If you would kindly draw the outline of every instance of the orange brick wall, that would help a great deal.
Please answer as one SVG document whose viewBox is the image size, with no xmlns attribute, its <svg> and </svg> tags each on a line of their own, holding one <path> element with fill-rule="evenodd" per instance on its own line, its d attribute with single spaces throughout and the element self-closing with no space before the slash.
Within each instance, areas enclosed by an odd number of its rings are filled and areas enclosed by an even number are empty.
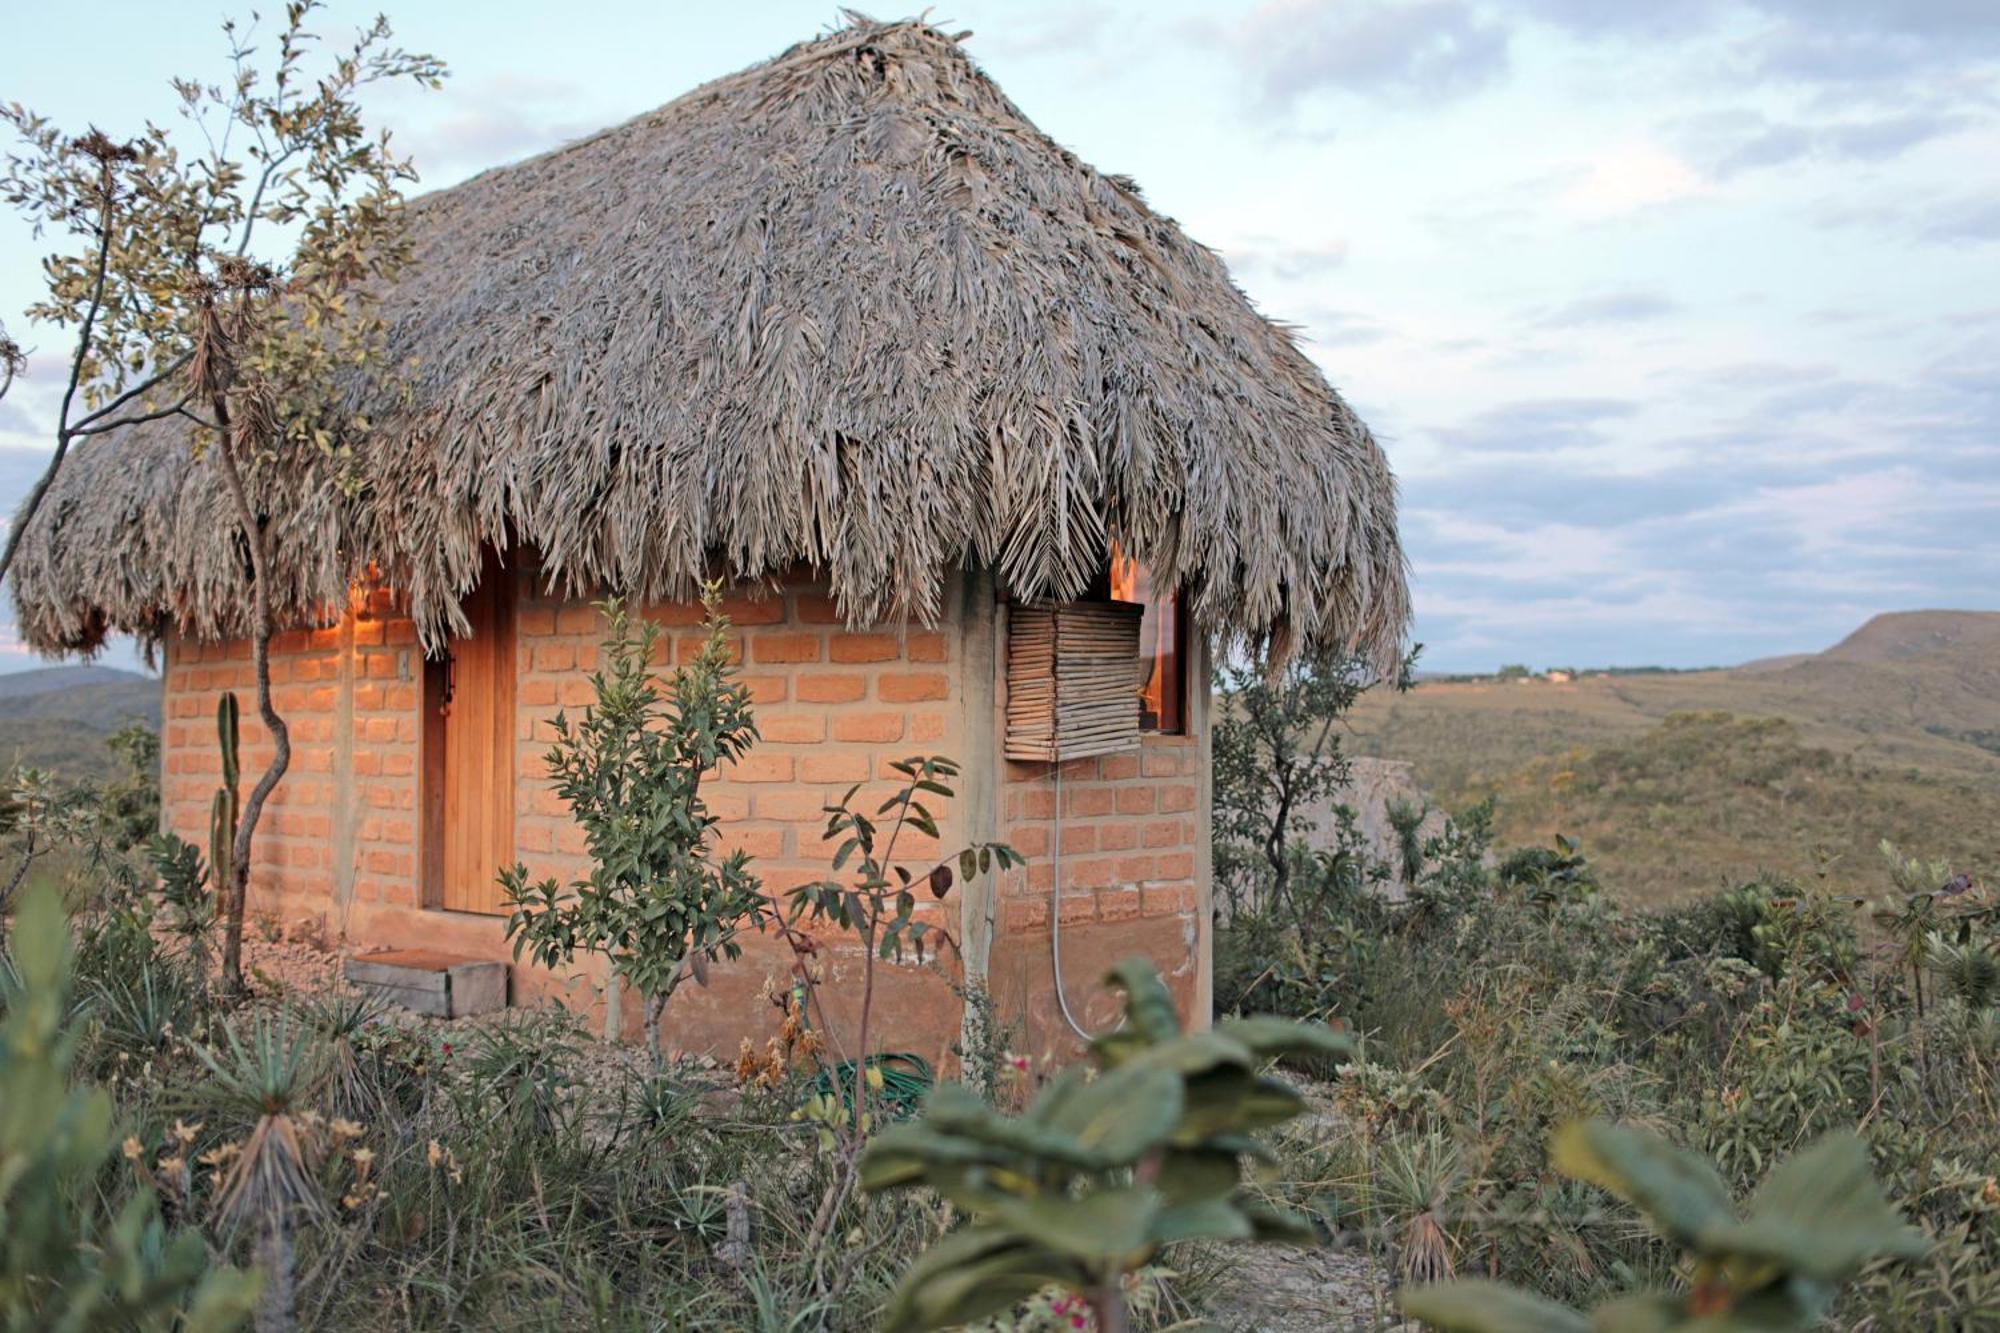
<svg viewBox="0 0 2000 1333">
<path fill-rule="evenodd" d="M 977 594 L 950 598 L 936 628 L 850 632 L 819 586 L 800 582 L 727 602 L 734 645 L 763 739 L 747 757 L 704 787 L 728 847 L 743 847 L 773 898 L 827 873 L 823 806 L 858 781 L 875 802 L 892 787 L 889 763 L 914 754 L 944 754 L 971 765 L 942 821 L 942 851 L 951 853 L 983 829 L 1013 843 L 1032 863 L 995 884 L 957 886 L 926 918 L 966 941 L 973 973 L 983 973 L 1005 1020 L 1037 1051 L 1074 1049 L 1053 1003 L 1047 943 L 1054 791 L 1046 768 L 993 759 L 1004 700 L 992 649 L 1005 619 Z M 278 637 L 272 664 L 278 706 L 293 730 L 294 766 L 265 810 L 250 911 L 286 923 L 308 915 L 356 945 L 416 946 L 508 959 L 502 918 L 426 910 L 420 899 L 418 752 L 423 661 L 413 628 L 383 601 L 368 618 Z M 1108 964 L 1135 951 L 1153 955 L 1191 1013 L 1206 1009 L 1206 791 L 1200 735 L 1148 738 L 1141 753 L 1070 763 L 1063 773 L 1062 897 L 1066 985 L 1073 1010 L 1095 1027 L 1116 1009 L 1097 983 Z M 556 711 L 586 704 L 604 626 L 594 607 L 542 596 L 533 569 L 518 572 L 515 846 L 533 876 L 584 874 L 583 838 L 548 787 L 542 762 Z M 219 692 L 234 688 L 243 707 L 245 792 L 269 756 L 269 744 L 255 717 L 247 645 L 170 642 L 165 660 L 164 821 L 205 848 L 209 804 L 220 774 L 212 719 Z M 760 1041 L 774 1029 L 774 1011 L 759 994 L 767 979 L 782 981 L 792 957 L 774 938 L 752 938 L 741 961 L 712 971 L 709 987 L 683 986 L 667 1012 L 668 1041 L 679 1048 L 730 1054 L 744 1036 Z M 960 1030 L 962 962 L 948 954 L 944 966 L 890 965 L 879 973 L 877 1003 L 886 1044 L 941 1058 Z M 594 963 L 565 978 L 516 967 L 516 1000 L 556 995 L 575 1008 L 597 1007 L 603 969 Z M 836 1030 L 852 1025 L 859 956 L 827 934 L 825 999 Z M 672 604 L 644 611 L 668 628 L 663 667 L 698 644 L 699 607 Z M 914 870 L 927 869 L 940 847 L 910 830 L 898 850 Z"/>
<path fill-rule="evenodd" d="M 1003 763 L 1001 835 L 1030 861 L 1000 880 L 991 987 L 1002 1012 L 1026 1015 L 1024 1037 L 1037 1053 L 1066 1053 L 1077 1043 L 1055 1002 L 1049 915 L 1053 904 L 1061 913 L 1063 984 L 1071 1013 L 1087 1031 L 1097 1032 L 1117 1021 L 1121 1004 L 1100 982 L 1114 964 L 1137 953 L 1152 957 L 1187 1015 L 1206 1000 L 1203 956 L 1205 909 L 1205 781 L 1198 725 L 1188 736 L 1146 735 L 1139 752 L 1072 761 L 1061 766 L 1059 789 L 1052 765 Z"/>
</svg>

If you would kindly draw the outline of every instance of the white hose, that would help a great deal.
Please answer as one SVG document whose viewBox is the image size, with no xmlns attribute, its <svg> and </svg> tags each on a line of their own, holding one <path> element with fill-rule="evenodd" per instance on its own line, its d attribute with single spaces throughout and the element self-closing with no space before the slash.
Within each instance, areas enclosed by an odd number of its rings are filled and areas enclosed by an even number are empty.
<svg viewBox="0 0 2000 1333">
<path fill-rule="evenodd" d="M 1051 901 L 1050 905 L 1052 974 L 1055 994 L 1062 1017 L 1077 1037 L 1087 1043 L 1093 1042 L 1097 1037 L 1084 1029 L 1068 1005 L 1063 980 L 1060 939 L 1062 807 L 1061 760 L 1051 764 L 1054 787 L 1054 798 Z M 1115 1031 L 1124 1022 L 1122 1014 L 1117 1024 L 1106 1031 Z"/>
</svg>

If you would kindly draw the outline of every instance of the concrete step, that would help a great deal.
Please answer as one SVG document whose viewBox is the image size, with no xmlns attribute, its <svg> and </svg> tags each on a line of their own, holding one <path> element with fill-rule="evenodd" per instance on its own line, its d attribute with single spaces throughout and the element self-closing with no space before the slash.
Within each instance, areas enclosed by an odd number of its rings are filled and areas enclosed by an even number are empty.
<svg viewBox="0 0 2000 1333">
<path fill-rule="evenodd" d="M 346 977 L 357 989 L 418 1013 L 443 1018 L 456 1018 L 505 1008 L 508 1000 L 508 966 L 502 962 L 476 959 L 432 950 L 415 949 L 366 954 L 347 959 Z"/>
</svg>

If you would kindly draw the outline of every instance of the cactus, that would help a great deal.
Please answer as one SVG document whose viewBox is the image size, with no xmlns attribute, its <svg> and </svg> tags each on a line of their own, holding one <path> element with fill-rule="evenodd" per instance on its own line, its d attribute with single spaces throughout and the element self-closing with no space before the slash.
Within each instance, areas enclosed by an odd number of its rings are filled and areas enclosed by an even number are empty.
<svg viewBox="0 0 2000 1333">
<path fill-rule="evenodd" d="M 239 789 L 239 710 L 235 692 L 225 692 L 217 703 L 217 728 L 221 754 L 223 785 L 215 794 L 211 807 L 210 848 L 211 877 L 219 893 L 233 871 L 233 845 L 237 835 L 240 806 Z"/>
</svg>

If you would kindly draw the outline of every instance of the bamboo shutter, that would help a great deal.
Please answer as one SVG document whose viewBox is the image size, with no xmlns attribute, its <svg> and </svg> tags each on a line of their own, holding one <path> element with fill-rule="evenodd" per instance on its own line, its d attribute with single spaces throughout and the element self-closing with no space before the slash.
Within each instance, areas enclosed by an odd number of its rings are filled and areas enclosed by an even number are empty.
<svg viewBox="0 0 2000 1333">
<path fill-rule="evenodd" d="M 1141 606 L 1133 602 L 1103 602 L 1017 605 L 1012 608 L 1008 630 L 1006 757 L 1011 760 L 1053 762 L 1137 749 L 1140 743 L 1140 709 L 1137 695 L 1147 667 L 1140 654 Z"/>
</svg>

